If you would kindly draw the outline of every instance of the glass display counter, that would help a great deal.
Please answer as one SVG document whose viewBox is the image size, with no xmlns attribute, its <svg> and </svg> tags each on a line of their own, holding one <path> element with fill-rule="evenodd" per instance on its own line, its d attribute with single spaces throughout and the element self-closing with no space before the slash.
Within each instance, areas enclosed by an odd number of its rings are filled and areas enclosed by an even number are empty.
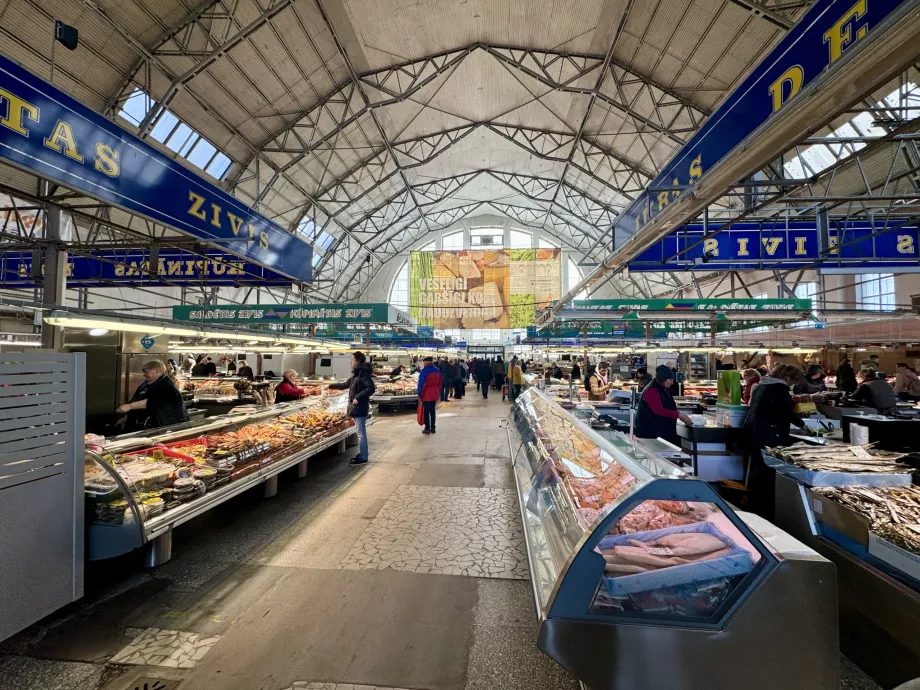
<svg viewBox="0 0 920 690">
<path fill-rule="evenodd" d="M 733 510 L 706 482 L 685 475 L 680 469 L 619 433 L 604 439 L 533 386 L 514 403 L 507 428 L 539 626 L 538 646 L 593 690 L 635 687 L 668 687 L 765 688 L 784 682 L 794 688 L 837 689 L 837 646 L 835 570 L 833 564 L 769 523 Z"/>
<path fill-rule="evenodd" d="M 300 477 L 306 476 L 308 458 L 338 443 L 343 452 L 346 439 L 356 433 L 353 420 L 346 415 L 347 392 L 333 396 L 311 398 L 296 402 L 276 405 L 246 414 L 232 414 L 107 439 L 104 446 L 87 446 L 85 464 L 86 517 L 89 528 L 89 556 L 91 560 L 110 558 L 147 545 L 149 566 L 158 565 L 170 558 L 172 529 L 255 485 L 264 484 L 267 497 L 277 491 L 277 474 L 296 465 Z"/>
</svg>

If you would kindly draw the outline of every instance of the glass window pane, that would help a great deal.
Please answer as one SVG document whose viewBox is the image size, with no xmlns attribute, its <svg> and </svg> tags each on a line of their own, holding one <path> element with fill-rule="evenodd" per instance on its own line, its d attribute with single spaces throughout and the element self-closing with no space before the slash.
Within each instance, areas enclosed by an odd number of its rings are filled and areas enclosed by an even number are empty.
<svg viewBox="0 0 920 690">
<path fill-rule="evenodd" d="M 511 229 L 510 232 L 510 248 L 515 249 L 524 249 L 531 248 L 533 237 L 531 233 Z"/>
<path fill-rule="evenodd" d="M 442 249 L 447 250 L 458 250 L 463 248 L 463 232 L 461 231 L 442 236 Z"/>
<path fill-rule="evenodd" d="M 138 127 L 148 113 L 150 109 L 156 103 L 145 92 L 136 87 L 123 105 L 119 113 L 121 117 Z"/>
<path fill-rule="evenodd" d="M 545 239 L 541 236 L 538 240 L 538 248 L 559 248 L 558 244 Z"/>
<path fill-rule="evenodd" d="M 201 137 L 188 156 L 188 161 L 200 168 L 204 169 L 216 152 L 216 148 L 211 143 Z"/>
<path fill-rule="evenodd" d="M 162 143 L 165 139 L 176 126 L 178 122 L 178 118 L 169 111 L 165 109 L 158 117 L 150 136 L 157 141 Z"/>
<path fill-rule="evenodd" d="M 180 123 L 173 134 L 166 143 L 167 148 L 178 153 L 186 144 L 192 136 L 197 136 L 193 130 L 189 126 L 184 123 Z"/>
<path fill-rule="evenodd" d="M 206 170 L 209 174 L 218 179 L 222 179 L 230 166 L 231 161 L 227 156 L 220 152 L 218 152 L 211 163 Z"/>
</svg>

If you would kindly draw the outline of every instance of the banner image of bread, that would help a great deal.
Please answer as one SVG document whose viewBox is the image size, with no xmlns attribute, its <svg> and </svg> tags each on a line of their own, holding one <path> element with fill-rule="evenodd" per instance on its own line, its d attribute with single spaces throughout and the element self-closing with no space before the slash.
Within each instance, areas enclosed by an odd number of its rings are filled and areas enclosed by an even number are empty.
<svg viewBox="0 0 920 690">
<path fill-rule="evenodd" d="M 410 258 L 409 311 L 419 324 L 440 329 L 485 329 L 520 328 L 535 325 L 538 311 L 561 297 L 561 249 L 525 249 L 515 250 L 495 249 L 422 252 L 412 252 Z"/>
</svg>

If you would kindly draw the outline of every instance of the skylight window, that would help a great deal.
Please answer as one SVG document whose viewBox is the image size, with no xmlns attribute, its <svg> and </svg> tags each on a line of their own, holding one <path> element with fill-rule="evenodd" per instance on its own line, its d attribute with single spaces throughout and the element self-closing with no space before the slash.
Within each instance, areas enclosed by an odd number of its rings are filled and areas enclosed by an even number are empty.
<svg viewBox="0 0 920 690">
<path fill-rule="evenodd" d="M 149 136 L 192 164 L 197 168 L 220 180 L 225 176 L 231 165 L 232 161 L 214 145 L 168 110 L 164 109 L 157 116 Z M 123 119 L 138 128 L 157 102 L 139 88 L 135 88 L 125 101 L 118 114 Z"/>
<path fill-rule="evenodd" d="M 866 142 L 843 142 L 839 144 L 829 142 L 812 145 L 786 162 L 783 167 L 787 175 L 792 178 L 805 178 L 818 174 L 830 167 L 839 160 L 865 147 Z M 880 137 L 887 133 L 885 129 L 876 125 L 874 116 L 867 112 L 861 112 L 833 132 L 832 137 L 850 138 L 857 137 Z M 909 82 L 902 87 L 898 87 L 882 99 L 878 104 L 881 108 L 900 108 L 904 100 L 910 101 L 917 88 L 916 84 Z M 905 110 L 905 119 L 914 119 L 918 114 L 918 110 Z"/>
</svg>

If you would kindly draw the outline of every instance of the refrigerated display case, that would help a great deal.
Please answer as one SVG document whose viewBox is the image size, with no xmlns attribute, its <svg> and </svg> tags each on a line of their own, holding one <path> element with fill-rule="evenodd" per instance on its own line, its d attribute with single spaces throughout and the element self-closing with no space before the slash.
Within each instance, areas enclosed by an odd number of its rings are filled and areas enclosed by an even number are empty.
<svg viewBox="0 0 920 690">
<path fill-rule="evenodd" d="M 250 414 L 221 416 L 107 439 L 104 446 L 87 446 L 85 461 L 85 487 L 89 558 L 95 560 L 118 556 L 140 547 L 147 548 L 147 565 L 156 566 L 170 558 L 172 529 L 257 484 L 264 484 L 267 497 L 277 492 L 277 474 L 296 465 L 300 477 L 306 476 L 308 459 L 325 449 L 338 444 L 343 452 L 346 439 L 355 434 L 354 422 L 346 415 L 348 392 L 337 395 L 275 405 Z"/>
<path fill-rule="evenodd" d="M 539 629 L 537 646 L 580 679 L 591 690 L 640 687 L 771 688 L 778 684 L 812 690 L 838 688 L 835 568 L 833 564 L 771 524 L 751 515 L 732 510 L 706 482 L 692 477 L 620 433 L 605 440 L 534 387 L 529 389 L 514 403 L 507 426 Z"/>
</svg>

